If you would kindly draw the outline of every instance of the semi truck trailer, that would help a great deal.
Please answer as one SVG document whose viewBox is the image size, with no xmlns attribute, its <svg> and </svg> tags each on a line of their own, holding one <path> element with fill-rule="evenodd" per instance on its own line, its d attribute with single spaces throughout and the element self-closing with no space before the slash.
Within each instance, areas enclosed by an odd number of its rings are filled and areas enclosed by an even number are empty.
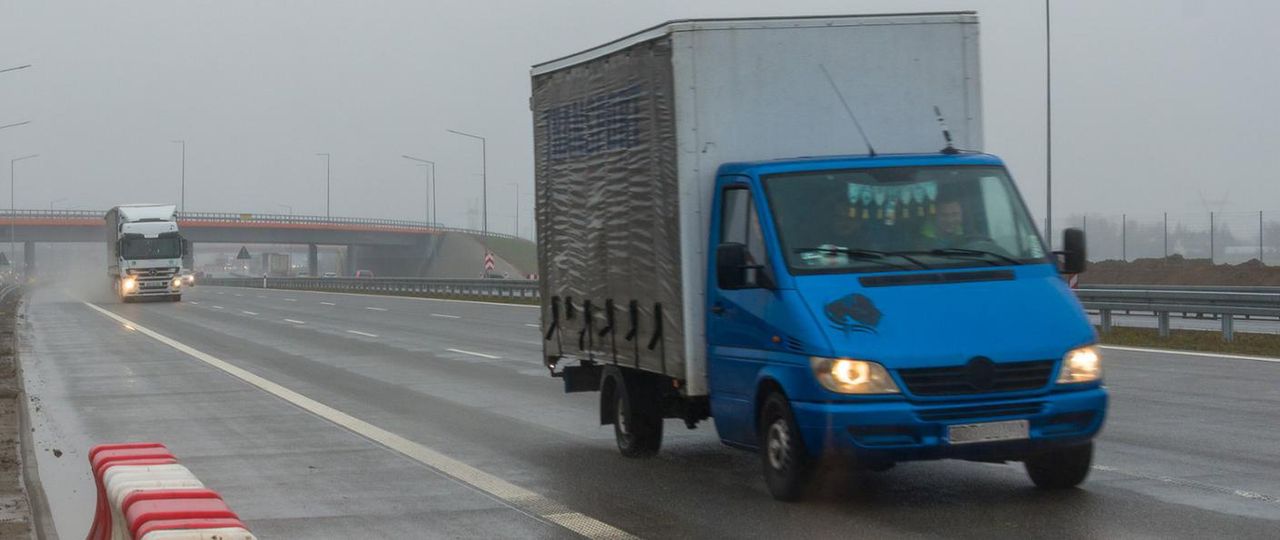
<svg viewBox="0 0 1280 540">
<path fill-rule="evenodd" d="M 184 244 L 178 229 L 175 205 L 123 205 L 112 208 L 105 216 L 108 254 L 108 275 L 110 287 L 124 303 L 140 298 L 155 297 L 176 301 L 181 301 L 182 281 L 180 274 Z"/>
<path fill-rule="evenodd" d="M 568 392 L 598 392 L 600 424 L 612 425 L 617 446 L 625 457 L 647 457 L 659 452 L 667 418 L 691 428 L 710 418 L 723 444 L 759 453 L 767 489 L 777 500 L 796 500 L 821 461 L 836 460 L 880 471 L 902 461 L 950 458 L 993 462 L 1022 461 L 1035 486 L 1064 489 L 1082 483 L 1090 468 L 1093 439 L 1103 425 L 1107 402 L 1095 332 L 1060 274 L 1084 271 L 1083 232 L 1066 230 L 1061 252 L 1049 253 L 1001 158 L 983 152 L 977 15 L 971 12 L 895 15 L 689 20 L 666 23 L 588 50 L 534 66 L 531 75 L 544 363 Z"/>
</svg>

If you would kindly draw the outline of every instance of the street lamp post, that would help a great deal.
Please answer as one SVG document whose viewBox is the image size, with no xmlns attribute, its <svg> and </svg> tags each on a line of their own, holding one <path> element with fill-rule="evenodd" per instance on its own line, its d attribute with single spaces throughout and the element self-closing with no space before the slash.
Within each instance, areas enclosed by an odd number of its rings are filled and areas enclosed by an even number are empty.
<svg viewBox="0 0 1280 540">
<path fill-rule="evenodd" d="M 15 187 L 15 166 L 17 162 L 38 157 L 40 154 L 32 154 L 17 158 L 11 159 L 11 165 L 10 200 L 11 204 L 10 213 L 9 241 L 10 247 L 9 251 L 12 264 L 16 264 L 15 239 L 16 206 L 14 201 Z"/>
<path fill-rule="evenodd" d="M 330 165 L 331 155 L 328 153 L 318 153 L 315 155 L 324 157 L 326 165 L 326 216 L 327 218 L 331 217 L 331 179 L 330 172 L 331 170 Z"/>
<path fill-rule="evenodd" d="M 1046 228 L 1045 235 L 1049 250 L 1051 253 L 1053 248 L 1052 213 L 1052 137 L 1051 124 L 1052 118 L 1051 95 L 1051 51 L 1050 0 L 1045 0 L 1045 56 L 1046 60 L 1045 77 L 1046 91 L 1045 95 L 1046 139 Z"/>
<path fill-rule="evenodd" d="M 482 237 L 487 257 L 488 253 L 487 242 L 488 238 L 487 219 L 487 140 L 481 136 L 450 129 L 447 132 L 479 140 L 482 145 Z"/>
<path fill-rule="evenodd" d="M 23 121 L 21 122 L 13 123 L 4 125 L 0 125 L 0 129 L 4 129 L 9 128 L 16 127 L 29 124 L 32 122 L 30 121 Z"/>
<path fill-rule="evenodd" d="M 19 66 L 1 69 L 0 68 L 0 73 L 10 72 L 25 69 L 32 67 L 31 63 L 26 65 Z"/>
<path fill-rule="evenodd" d="M 171 142 L 176 143 L 181 145 L 181 188 L 180 209 L 180 213 L 185 213 L 185 153 L 186 145 L 185 140 L 172 140 Z"/>
<path fill-rule="evenodd" d="M 403 158 L 413 161 L 419 162 L 419 166 L 426 167 L 430 167 L 430 177 L 426 189 L 429 194 L 426 211 L 427 213 L 427 222 L 432 223 L 433 218 L 438 219 L 435 209 L 436 202 L 435 189 L 435 162 L 433 161 L 420 158 L 408 155 L 402 155 Z"/>
</svg>

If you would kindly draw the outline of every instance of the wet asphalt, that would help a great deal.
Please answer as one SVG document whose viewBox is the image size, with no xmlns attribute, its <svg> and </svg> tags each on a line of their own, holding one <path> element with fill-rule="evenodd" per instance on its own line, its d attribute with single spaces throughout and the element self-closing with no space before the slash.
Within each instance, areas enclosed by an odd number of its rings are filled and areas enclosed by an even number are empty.
<svg viewBox="0 0 1280 540">
<path fill-rule="evenodd" d="M 722 446 L 708 422 L 691 431 L 670 420 L 660 456 L 639 462 L 618 456 L 610 427 L 599 426 L 594 393 L 566 395 L 541 366 L 536 309 L 518 306 L 305 292 L 195 287 L 181 303 L 93 303 L 162 335 L 634 535 L 646 538 L 910 537 L 1137 538 L 1275 538 L 1280 527 L 1280 362 L 1117 350 L 1106 350 L 1106 370 L 1113 406 L 1096 451 L 1094 470 L 1082 488 L 1059 493 L 1036 491 L 1018 464 L 997 465 L 950 461 L 901 464 L 881 474 L 826 469 L 804 503 L 775 503 L 765 491 L 757 456 Z M 86 532 L 93 495 L 84 455 L 92 444 L 128 440 L 162 440 L 263 538 L 555 538 L 575 536 L 542 515 L 492 496 L 245 383 L 96 312 L 65 292 L 45 288 L 27 301 L 21 351 L 40 474 L 60 536 L 75 538 Z"/>
</svg>

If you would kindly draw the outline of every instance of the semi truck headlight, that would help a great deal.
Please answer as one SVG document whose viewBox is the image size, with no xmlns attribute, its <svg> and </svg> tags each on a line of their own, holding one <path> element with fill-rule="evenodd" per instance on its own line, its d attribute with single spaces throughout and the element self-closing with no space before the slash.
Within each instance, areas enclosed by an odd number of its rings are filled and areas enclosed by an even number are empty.
<svg viewBox="0 0 1280 540">
<path fill-rule="evenodd" d="M 1100 350 L 1093 346 L 1085 346 L 1070 351 L 1064 356 L 1057 380 L 1058 384 L 1090 382 L 1100 380 L 1102 375 L 1101 358 Z"/>
<path fill-rule="evenodd" d="M 122 286 L 123 290 L 127 291 L 131 291 L 135 289 L 137 285 L 136 279 L 130 277 L 122 281 Z"/>
<path fill-rule="evenodd" d="M 837 359 L 813 357 L 810 363 L 816 377 L 823 387 L 834 392 L 846 394 L 891 394 L 901 392 L 884 367 L 875 362 L 847 359 Z"/>
<path fill-rule="evenodd" d="M 182 284 L 182 278 L 174 278 L 171 283 L 174 288 L 180 287 Z"/>
</svg>

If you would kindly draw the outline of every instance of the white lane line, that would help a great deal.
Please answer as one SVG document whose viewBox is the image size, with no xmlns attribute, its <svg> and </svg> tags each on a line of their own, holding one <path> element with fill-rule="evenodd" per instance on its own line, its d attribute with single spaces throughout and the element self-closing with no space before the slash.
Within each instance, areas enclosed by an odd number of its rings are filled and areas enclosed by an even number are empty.
<svg viewBox="0 0 1280 540">
<path fill-rule="evenodd" d="M 537 324 L 530 324 L 526 323 L 525 326 L 530 327 L 537 328 L 541 328 L 541 326 Z"/>
<path fill-rule="evenodd" d="M 254 296 L 259 299 L 265 299 L 266 297 L 267 296 L 259 295 Z"/>
<path fill-rule="evenodd" d="M 216 309 L 220 310 L 225 308 L 222 306 L 215 305 L 211 307 L 214 309 Z"/>
<path fill-rule="evenodd" d="M 319 304 L 331 306 L 335 306 L 337 304 L 330 302 L 323 302 L 323 301 Z"/>
<path fill-rule="evenodd" d="M 1195 488 L 1248 499 L 1271 503 L 1280 503 L 1280 497 L 1266 494 L 1206 483 L 1194 480 L 1161 475 L 1154 475 L 1124 470 L 1115 467 L 1102 465 L 1094 465 L 1090 467 L 1095 470 L 1114 473 L 1125 476 Z"/>
<path fill-rule="evenodd" d="M 1230 359 L 1259 361 L 1263 362 L 1280 363 L 1280 358 L 1225 354 L 1160 349 L 1122 346 L 1104 345 L 1100 345 L 1101 348 L 1106 349 L 1163 354 L 1174 354 L 1178 355 Z"/>
<path fill-rule="evenodd" d="M 541 309 L 538 304 L 509 303 L 488 301 L 468 300 L 403 296 L 397 296 L 377 294 L 345 293 L 341 292 L 321 291 L 289 290 L 291 292 L 331 295 L 358 296 L 366 298 L 375 296 L 383 299 L 392 298 L 402 300 L 407 300 L 460 303 L 490 305 L 494 306 L 507 307 L 526 308 Z"/>
<path fill-rule="evenodd" d="M 367 337 L 374 338 L 378 338 L 379 336 L 375 334 L 369 333 L 353 330 L 347 330 L 348 333 L 354 334 Z"/>
<path fill-rule="evenodd" d="M 246 311 L 242 310 L 241 312 L 244 314 L 254 316 L 258 315 L 258 313 L 250 311 Z"/>
<path fill-rule="evenodd" d="M 222 292 L 216 292 L 216 294 L 220 295 L 224 295 L 226 293 Z"/>
<path fill-rule="evenodd" d="M 282 320 L 284 320 L 284 321 L 296 324 L 306 324 L 305 321 L 296 320 L 292 319 L 286 319 L 288 318 Z"/>
<path fill-rule="evenodd" d="M 239 293 L 233 295 L 237 297 L 242 297 L 245 295 L 241 294 L 237 294 Z"/>
<path fill-rule="evenodd" d="M 295 302 L 298 300 L 291 298 L 285 298 L 282 300 L 289 302 Z"/>
<path fill-rule="evenodd" d="M 143 334 L 296 406 L 418 462 L 487 494 L 515 509 L 566 528 L 584 537 L 594 539 L 637 539 L 637 537 L 599 520 L 572 510 L 563 504 L 455 459 L 428 447 L 386 430 L 305 396 L 260 376 L 134 323 L 128 319 L 85 301 L 86 306 Z"/>
<path fill-rule="evenodd" d="M 474 352 L 451 348 L 447 351 L 463 354 L 475 356 L 490 359 L 499 359 L 502 357 L 480 353 Z"/>
<path fill-rule="evenodd" d="M 430 316 L 435 317 L 441 318 L 456 319 L 460 319 L 461 317 L 460 316 L 441 314 L 431 313 Z"/>
<path fill-rule="evenodd" d="M 194 305 L 198 305 L 201 304 L 197 301 L 190 301 L 187 303 Z"/>
<path fill-rule="evenodd" d="M 387 308 L 373 307 L 367 307 L 364 309 L 374 311 L 382 311 L 384 312 L 389 310 Z"/>
</svg>

